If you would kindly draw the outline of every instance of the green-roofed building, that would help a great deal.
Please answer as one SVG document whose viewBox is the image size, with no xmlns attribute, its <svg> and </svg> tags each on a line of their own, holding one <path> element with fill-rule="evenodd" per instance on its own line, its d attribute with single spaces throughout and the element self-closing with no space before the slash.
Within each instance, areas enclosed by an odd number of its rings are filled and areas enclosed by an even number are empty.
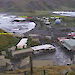
<svg viewBox="0 0 75 75">
<path fill-rule="evenodd" d="M 71 51 L 71 50 L 74 51 L 75 51 L 75 39 L 64 39 L 62 43 L 63 46 L 67 48 L 67 49 Z"/>
</svg>

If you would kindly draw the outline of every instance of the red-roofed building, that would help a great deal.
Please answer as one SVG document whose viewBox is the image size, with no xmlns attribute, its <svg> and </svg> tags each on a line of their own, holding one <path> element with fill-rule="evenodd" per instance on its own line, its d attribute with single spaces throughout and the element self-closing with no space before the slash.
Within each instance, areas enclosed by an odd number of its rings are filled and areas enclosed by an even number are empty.
<svg viewBox="0 0 75 75">
<path fill-rule="evenodd" d="M 72 32 L 67 35 L 74 37 L 75 36 L 75 32 Z"/>
<path fill-rule="evenodd" d="M 60 42 L 58 43 L 63 43 L 61 42 L 65 39 L 71 39 L 69 38 L 63 37 L 59 37 L 56 39 Z"/>
<path fill-rule="evenodd" d="M 28 19 L 32 19 L 32 17 L 27 17 Z"/>
</svg>

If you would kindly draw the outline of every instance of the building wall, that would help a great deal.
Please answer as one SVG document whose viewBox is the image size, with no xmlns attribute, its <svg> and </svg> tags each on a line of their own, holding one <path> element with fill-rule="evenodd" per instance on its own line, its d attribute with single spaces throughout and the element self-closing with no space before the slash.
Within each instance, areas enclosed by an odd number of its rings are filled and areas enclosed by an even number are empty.
<svg viewBox="0 0 75 75">
<path fill-rule="evenodd" d="M 22 46 L 17 46 L 17 49 L 22 49 L 24 47 Z"/>
</svg>

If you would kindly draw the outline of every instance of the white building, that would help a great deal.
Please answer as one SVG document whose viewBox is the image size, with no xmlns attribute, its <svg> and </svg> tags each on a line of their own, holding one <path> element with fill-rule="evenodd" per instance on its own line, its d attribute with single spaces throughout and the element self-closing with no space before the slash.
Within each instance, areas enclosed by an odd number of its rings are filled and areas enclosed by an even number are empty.
<svg viewBox="0 0 75 75">
<path fill-rule="evenodd" d="M 16 18 L 12 21 L 21 22 L 26 21 L 26 18 Z"/>
<path fill-rule="evenodd" d="M 12 56 L 14 57 L 18 57 L 18 58 L 22 56 L 30 55 L 30 53 L 34 53 L 34 54 L 43 52 L 47 51 L 50 52 L 48 51 L 53 52 L 55 51 L 55 47 L 54 46 L 49 44 L 44 44 L 46 45 L 41 45 L 32 47 L 27 49 L 20 50 L 12 52 Z"/>
<path fill-rule="evenodd" d="M 45 24 L 47 25 L 52 24 L 48 21 L 46 21 Z"/>
<path fill-rule="evenodd" d="M 39 50 L 39 52 L 44 51 L 55 51 L 55 47 L 54 46 L 49 44 L 44 44 L 46 45 L 43 45 L 31 47 L 33 49 L 34 53 L 34 54 L 38 52 Z"/>
<path fill-rule="evenodd" d="M 19 49 L 26 48 L 27 47 L 27 43 L 26 45 L 28 38 L 23 38 L 23 40 L 22 38 L 18 44 L 17 45 L 18 50 Z"/>
</svg>

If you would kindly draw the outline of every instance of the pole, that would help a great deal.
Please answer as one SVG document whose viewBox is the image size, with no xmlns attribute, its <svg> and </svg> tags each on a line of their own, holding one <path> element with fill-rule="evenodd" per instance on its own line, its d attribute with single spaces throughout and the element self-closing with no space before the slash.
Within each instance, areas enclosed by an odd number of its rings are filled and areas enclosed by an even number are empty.
<svg viewBox="0 0 75 75">
<path fill-rule="evenodd" d="M 69 73 L 67 72 L 64 74 L 67 75 Z"/>
<path fill-rule="evenodd" d="M 24 75 L 27 75 L 27 71 L 24 71 Z"/>
<path fill-rule="evenodd" d="M 44 71 L 44 75 L 46 75 L 46 72 L 44 68 L 43 73 Z"/>
<path fill-rule="evenodd" d="M 30 69 L 31 73 L 30 71 L 31 75 L 33 75 L 33 69 L 32 58 L 32 52 L 30 55 Z"/>
</svg>

